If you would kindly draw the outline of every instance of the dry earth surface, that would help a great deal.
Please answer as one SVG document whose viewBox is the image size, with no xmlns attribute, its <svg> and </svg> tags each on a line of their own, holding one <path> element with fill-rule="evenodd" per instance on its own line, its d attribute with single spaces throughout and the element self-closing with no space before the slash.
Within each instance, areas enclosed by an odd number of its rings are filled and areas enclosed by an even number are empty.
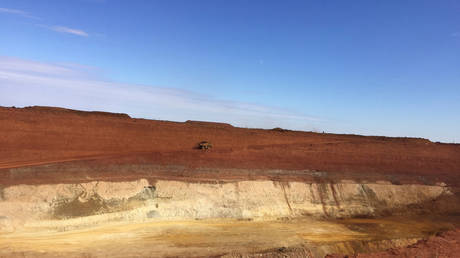
<svg viewBox="0 0 460 258">
<path fill-rule="evenodd" d="M 278 129 L 269 130 L 237 128 L 227 124 L 190 121 L 184 123 L 130 118 L 126 115 L 100 112 L 87 112 L 48 107 L 0 108 L 0 257 L 63 257 L 200 257 L 207 256 L 242 257 L 323 257 L 329 254 L 377 257 L 399 256 L 414 257 L 454 257 L 458 249 L 460 215 L 460 145 L 435 143 L 419 138 L 372 137 L 293 131 Z M 210 141 L 214 147 L 207 151 L 197 149 L 197 144 L 203 140 Z"/>
<path fill-rule="evenodd" d="M 416 243 L 406 247 L 394 248 L 386 251 L 366 254 L 348 255 L 348 256 L 336 254 L 325 256 L 328 258 L 343 258 L 347 257 L 352 258 L 356 257 L 363 258 L 381 258 L 404 257 L 410 258 L 414 257 L 423 258 L 440 257 L 438 258 L 453 257 L 458 257 L 460 253 L 460 231 L 458 228 L 457 230 L 449 231 L 432 236 L 427 239 L 421 240 Z"/>
</svg>

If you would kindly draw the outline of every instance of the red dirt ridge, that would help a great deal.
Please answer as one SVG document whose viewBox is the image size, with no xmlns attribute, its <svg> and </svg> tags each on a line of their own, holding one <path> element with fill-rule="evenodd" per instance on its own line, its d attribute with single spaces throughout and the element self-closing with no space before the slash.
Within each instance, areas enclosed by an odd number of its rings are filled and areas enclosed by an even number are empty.
<svg viewBox="0 0 460 258">
<path fill-rule="evenodd" d="M 450 185 L 459 185 L 460 165 L 460 145 L 433 143 L 425 139 L 415 138 L 398 138 L 318 133 L 275 129 L 271 130 L 237 128 L 227 124 L 191 121 L 185 122 L 176 122 L 136 119 L 131 118 L 127 115 L 101 112 L 88 112 L 48 107 L 10 108 L 0 107 L 0 164 L 1 184 L 7 185 L 27 182 L 27 180 L 39 180 L 40 173 L 15 175 L 12 168 L 61 164 L 88 164 L 92 166 L 112 164 L 119 165 L 146 164 L 183 166 L 185 170 L 180 176 L 197 179 L 201 177 L 216 180 L 234 178 L 236 174 L 226 173 L 204 172 L 197 175 L 192 171 L 197 168 L 262 170 L 252 174 L 253 178 L 267 175 L 263 170 L 270 169 L 288 171 L 277 174 L 278 180 L 290 175 L 290 180 L 306 180 L 307 175 L 297 171 L 329 172 L 327 180 L 353 179 L 386 180 L 401 184 L 410 183 L 433 184 L 439 182 L 444 182 Z M 87 174 L 83 175 L 77 170 L 65 176 L 47 173 L 47 180 L 53 177 L 55 181 L 65 180 L 84 181 Z M 204 152 L 196 149 L 197 144 L 205 139 L 213 144 L 213 150 Z M 107 171 L 99 176 L 108 180 L 116 180 Z"/>
<path fill-rule="evenodd" d="M 420 258 L 437 258 L 460 257 L 460 228 L 433 236 L 425 240 L 421 240 L 414 244 L 403 248 L 391 249 L 386 251 L 366 254 L 366 253 L 351 256 L 332 254 L 334 255 L 327 255 L 326 258 L 389 258 L 400 257 L 411 258 L 415 257 Z"/>
</svg>

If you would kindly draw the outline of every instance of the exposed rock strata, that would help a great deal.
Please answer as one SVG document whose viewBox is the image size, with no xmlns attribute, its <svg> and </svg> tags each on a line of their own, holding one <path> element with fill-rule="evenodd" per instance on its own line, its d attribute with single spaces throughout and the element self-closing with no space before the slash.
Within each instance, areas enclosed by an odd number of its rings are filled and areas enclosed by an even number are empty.
<svg viewBox="0 0 460 258">
<path fill-rule="evenodd" d="M 15 228 L 44 220 L 61 220 L 75 218 L 84 218 L 92 215 L 111 214 L 97 219 L 121 219 L 116 216 L 117 212 L 124 212 L 122 218 L 128 220 L 162 219 L 173 220 L 225 218 L 261 220 L 306 217 L 332 219 L 358 217 L 373 217 L 401 213 L 426 212 L 427 204 L 439 203 L 437 212 L 458 212 L 458 207 L 442 203 L 445 199 L 456 198 L 450 187 L 442 186 L 408 185 L 343 183 L 337 184 L 330 184 L 295 182 L 257 181 L 239 181 L 231 183 L 192 183 L 180 181 L 158 180 L 152 185 L 145 179 L 128 182 L 110 182 L 98 181 L 74 184 L 38 185 L 18 185 L 5 187 L 2 191 L 2 198 L 0 202 L 0 213 L 2 230 Z"/>
</svg>

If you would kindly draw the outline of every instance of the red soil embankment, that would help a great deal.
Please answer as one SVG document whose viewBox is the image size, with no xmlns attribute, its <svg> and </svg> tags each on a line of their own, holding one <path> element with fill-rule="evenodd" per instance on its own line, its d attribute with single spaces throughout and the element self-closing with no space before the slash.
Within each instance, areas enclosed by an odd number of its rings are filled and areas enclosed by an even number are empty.
<svg viewBox="0 0 460 258">
<path fill-rule="evenodd" d="M 453 185 L 459 185 L 460 165 L 460 145 L 433 143 L 425 139 L 413 138 L 368 137 L 353 135 L 324 134 L 308 132 L 236 128 L 229 125 L 190 121 L 185 123 L 139 119 L 133 119 L 126 115 L 100 112 L 87 112 L 45 107 L 17 108 L 8 108 L 0 107 L 0 172 L 19 167 L 68 162 L 85 161 L 102 165 L 115 164 L 120 165 L 137 164 L 180 165 L 191 169 L 198 168 L 276 169 L 322 171 L 348 175 L 353 178 L 369 175 L 402 175 L 423 181 L 423 177 Z M 204 140 L 211 141 L 215 147 L 210 151 L 203 151 L 196 149 L 197 143 Z M 20 177 L 10 178 L 3 178 L 1 184 L 18 183 L 22 180 L 26 180 L 27 173 Z M 78 178 L 78 171 L 66 176 Z M 212 177 L 218 180 L 220 175 L 213 172 Z M 107 181 L 111 176 L 106 173 Z"/>
<path fill-rule="evenodd" d="M 391 249 L 386 251 L 373 253 L 366 253 L 349 256 L 347 255 L 327 255 L 326 258 L 382 258 L 405 257 L 410 258 L 414 257 L 421 258 L 436 258 L 459 257 L 460 253 L 460 228 L 433 236 L 425 240 L 421 240 L 415 244 L 403 248 Z"/>
</svg>

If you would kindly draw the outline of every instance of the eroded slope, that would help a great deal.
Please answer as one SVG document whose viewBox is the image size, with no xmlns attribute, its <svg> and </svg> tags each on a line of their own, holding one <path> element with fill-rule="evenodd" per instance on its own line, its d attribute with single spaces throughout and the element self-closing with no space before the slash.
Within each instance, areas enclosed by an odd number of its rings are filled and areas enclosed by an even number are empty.
<svg viewBox="0 0 460 258">
<path fill-rule="evenodd" d="M 0 256 L 91 257 L 164 256 L 225 256 L 230 257 L 277 256 L 322 257 L 329 253 L 353 254 L 406 246 L 435 233 L 459 227 L 460 145 L 433 143 L 424 139 L 353 136 L 290 131 L 235 128 L 230 125 L 192 121 L 182 123 L 134 119 L 122 114 L 77 111 L 43 107 L 24 108 L 0 108 L 0 230 Z M 201 140 L 211 141 L 215 147 L 210 151 L 203 151 L 196 148 Z"/>
</svg>

